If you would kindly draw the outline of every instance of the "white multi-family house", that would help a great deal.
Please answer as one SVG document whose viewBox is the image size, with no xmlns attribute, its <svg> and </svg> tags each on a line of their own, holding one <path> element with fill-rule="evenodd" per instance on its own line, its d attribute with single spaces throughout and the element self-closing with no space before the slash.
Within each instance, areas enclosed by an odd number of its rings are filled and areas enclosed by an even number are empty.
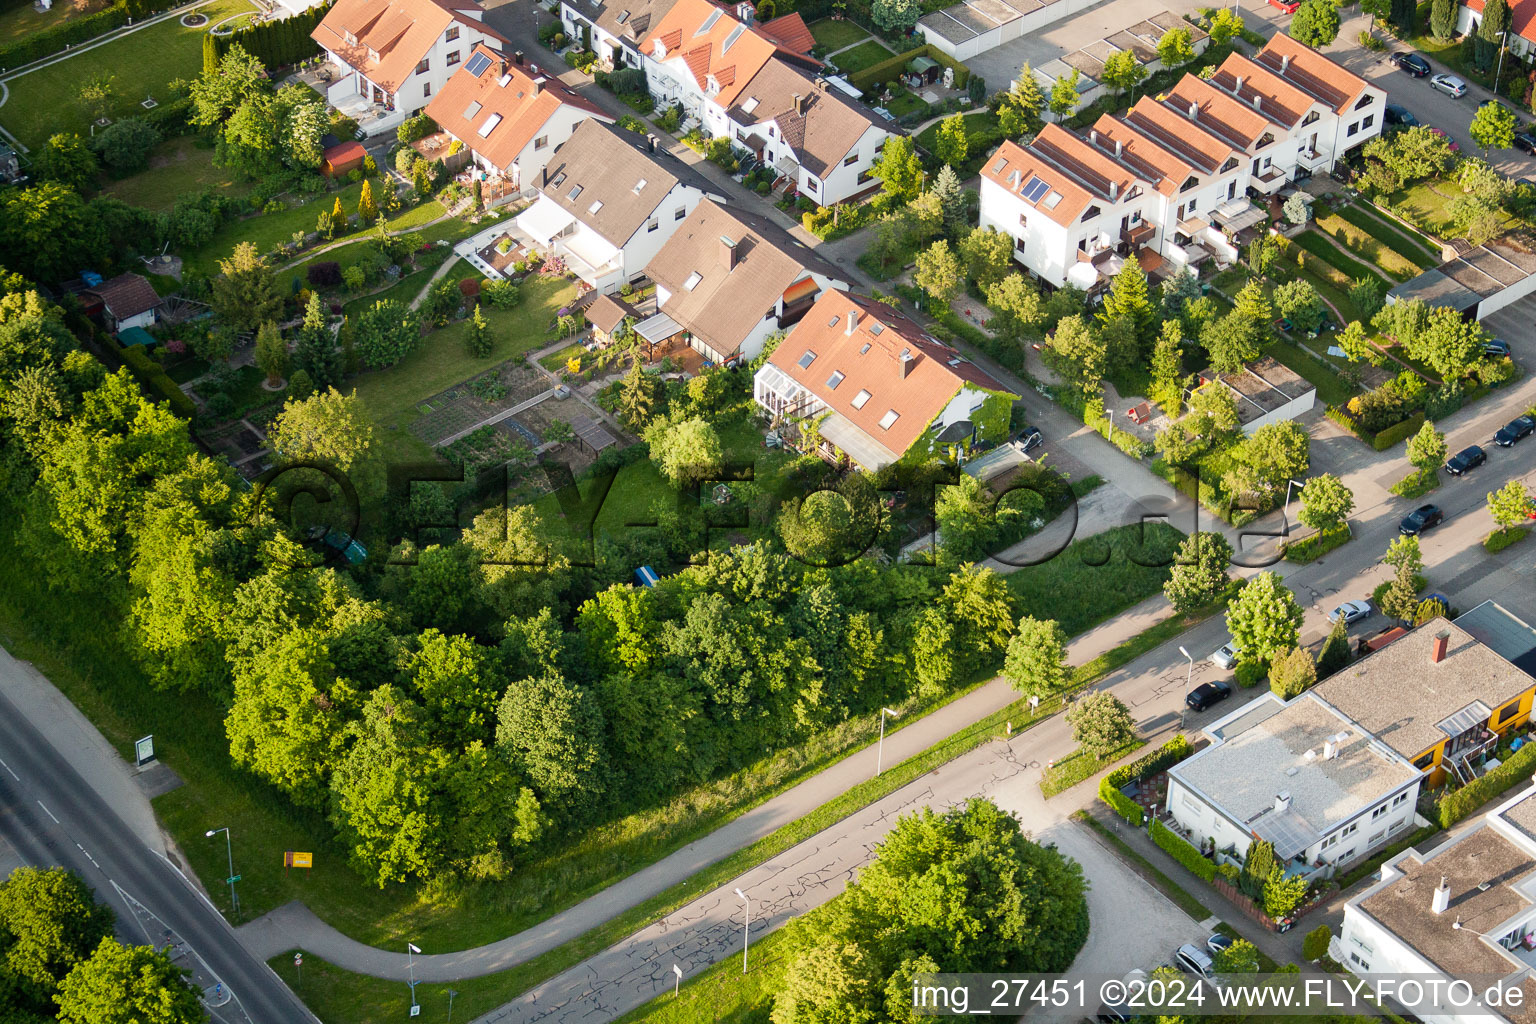
<svg viewBox="0 0 1536 1024">
<path fill-rule="evenodd" d="M 703 0 L 677 0 L 642 43 L 648 85 L 659 107 L 679 103 L 689 122 L 697 122 L 706 136 L 727 138 L 779 174 L 781 180 L 822 205 L 831 205 L 874 186 L 867 174 L 890 132 L 885 121 L 866 107 L 832 89 L 814 76 L 818 63 L 801 50 L 809 36 L 802 23 L 782 18 L 760 25 L 751 22 L 749 9 L 738 11 L 747 21 Z"/>
<path fill-rule="evenodd" d="M 1325 106 L 1321 127 L 1311 130 L 1304 124 L 1299 134 L 1298 165 L 1309 170 L 1328 172 L 1349 153 L 1381 134 L 1384 124 L 1386 93 L 1313 49 L 1282 33 L 1277 33 L 1254 58 L 1256 63 Z"/>
<path fill-rule="evenodd" d="M 578 124 L 589 118 L 612 124 L 613 118 L 553 77 L 542 73 L 536 65 L 519 65 L 488 46 L 479 46 L 427 107 L 427 112 L 441 128 L 471 151 L 473 162 L 496 195 L 509 195 L 541 179 L 541 172 L 556 151 L 571 136 Z"/>
<path fill-rule="evenodd" d="M 425 107 L 479 44 L 495 47 L 508 41 L 483 23 L 483 9 L 469 0 L 338 0 L 310 35 L 327 53 L 332 79 L 325 91 L 327 103 L 358 121 L 361 130 L 370 136 L 393 130 L 403 121 Z"/>
<path fill-rule="evenodd" d="M 560 16 L 566 34 L 574 40 L 590 40 L 591 47 L 600 60 L 608 61 L 613 68 L 643 68 L 643 59 L 640 44 L 671 7 L 675 0 L 562 0 Z"/>
<path fill-rule="evenodd" d="M 636 332 L 649 347 L 653 359 L 683 346 L 691 348 L 716 365 L 732 365 L 758 356 L 768 336 L 798 324 L 818 298 L 829 289 L 848 287 L 843 273 L 767 219 L 707 199 L 699 203 L 647 267 L 647 274 L 656 284 L 657 313 L 636 325 Z"/>
<path fill-rule="evenodd" d="M 538 199 L 515 219 L 516 226 L 531 239 L 543 255 L 560 255 L 585 286 L 605 294 L 640 276 L 657 253 L 705 196 L 723 200 L 707 181 L 670 156 L 655 153 L 655 137 L 640 138 L 590 118 L 581 122 L 542 170 Z"/>
</svg>

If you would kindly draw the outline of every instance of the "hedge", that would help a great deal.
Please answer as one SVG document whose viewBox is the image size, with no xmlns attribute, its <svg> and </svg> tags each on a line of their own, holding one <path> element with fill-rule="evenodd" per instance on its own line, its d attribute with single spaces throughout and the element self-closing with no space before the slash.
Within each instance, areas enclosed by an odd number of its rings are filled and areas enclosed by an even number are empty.
<svg viewBox="0 0 1536 1024">
<path fill-rule="evenodd" d="M 1372 447 L 1377 451 L 1383 451 L 1416 434 L 1422 426 L 1426 418 L 1423 410 L 1418 410 L 1398 424 L 1388 427 L 1377 433 L 1371 441 Z"/>
<path fill-rule="evenodd" d="M 221 58 L 237 43 L 247 52 L 257 58 L 269 69 L 295 64 L 319 54 L 322 49 L 310 36 L 330 8 L 330 3 L 324 3 L 282 19 L 257 22 L 246 26 L 226 36 L 212 36 L 215 55 Z"/>
<path fill-rule="evenodd" d="M 1099 781 L 1099 797 L 1120 816 L 1134 827 L 1140 828 L 1145 823 L 1145 814 L 1140 806 L 1120 792 L 1118 788 L 1109 784 L 1109 779 L 1107 775 Z"/>
<path fill-rule="evenodd" d="M 898 76 L 909 62 L 918 56 L 926 56 L 955 71 L 954 84 L 955 89 L 966 89 L 971 71 L 968 67 L 931 44 L 927 44 L 879 62 L 848 76 L 849 83 L 864 92 L 877 83 L 882 83 Z"/>
<path fill-rule="evenodd" d="M 1447 828 L 1468 817 L 1485 803 L 1530 776 L 1536 764 L 1536 743 L 1527 743 L 1513 753 L 1501 764 L 1467 785 L 1448 794 L 1439 801 L 1437 813 L 1441 828 Z"/>
<path fill-rule="evenodd" d="M 1319 531 L 1297 541 L 1285 543 L 1283 547 L 1283 557 L 1288 561 L 1294 563 L 1307 563 L 1313 561 L 1345 543 L 1352 537 L 1347 523 L 1323 531 Z"/>
<path fill-rule="evenodd" d="M 1211 882 L 1215 875 L 1215 864 L 1206 858 L 1191 844 L 1165 826 L 1158 819 L 1153 819 L 1149 831 L 1152 841 L 1187 869 L 1204 881 Z"/>
<path fill-rule="evenodd" d="M 1134 761 L 1113 770 L 1104 777 L 1116 790 L 1133 780 L 1143 780 L 1189 757 L 1194 752 L 1184 734 L 1178 734 L 1157 749 Z"/>
<path fill-rule="evenodd" d="M 144 346 L 121 346 L 114 339 L 110 343 L 116 347 L 124 362 L 143 387 L 151 393 L 151 397 L 158 397 L 166 401 L 177 416 L 189 420 L 195 418 L 197 411 L 195 404 L 168 375 L 163 367 L 149 355 Z"/>
<path fill-rule="evenodd" d="M 133 15 L 127 3 L 120 1 L 109 7 L 90 15 L 68 21 L 55 27 L 27 35 L 22 39 L 0 49 L 0 71 L 11 70 L 63 51 L 68 47 L 90 40 L 124 26 Z"/>
<path fill-rule="evenodd" d="M 1506 528 L 1496 529 L 1483 540 L 1483 547 L 1490 553 L 1496 553 L 1524 539 L 1530 531 L 1528 527 L 1517 526 Z"/>
</svg>

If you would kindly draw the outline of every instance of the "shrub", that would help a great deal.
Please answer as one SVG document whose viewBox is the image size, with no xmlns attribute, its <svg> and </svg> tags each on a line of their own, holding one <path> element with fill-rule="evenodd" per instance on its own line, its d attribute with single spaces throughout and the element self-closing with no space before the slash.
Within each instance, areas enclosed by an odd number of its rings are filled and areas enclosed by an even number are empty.
<svg viewBox="0 0 1536 1024">
<path fill-rule="evenodd" d="M 437 126 L 434 120 L 423 113 L 407 119 L 397 128 L 397 138 L 400 143 L 408 145 L 437 131 Z"/>
<path fill-rule="evenodd" d="M 1161 848 L 1192 873 L 1204 881 L 1209 882 L 1215 877 L 1215 866 L 1213 862 L 1203 857 L 1194 846 L 1164 826 L 1160 821 L 1153 819 L 1150 826 L 1150 836 L 1155 844 Z"/>
<path fill-rule="evenodd" d="M 1373 448 L 1377 451 L 1383 451 L 1417 433 L 1426 418 L 1423 411 L 1416 411 L 1407 419 L 1395 425 L 1386 428 L 1377 433 L 1371 443 Z"/>
<path fill-rule="evenodd" d="M 1331 928 L 1326 924 L 1320 924 L 1317 928 L 1308 933 L 1304 938 L 1303 945 L 1303 956 L 1310 961 L 1316 961 L 1327 955 L 1329 942 L 1332 936 Z"/>
<path fill-rule="evenodd" d="M 519 304 L 521 297 L 520 289 L 510 282 L 503 280 L 487 280 L 481 287 L 481 297 L 484 302 L 495 309 L 513 309 Z"/>
<path fill-rule="evenodd" d="M 1529 776 L 1536 763 L 1536 743 L 1529 743 L 1512 753 L 1497 767 L 1465 786 L 1448 794 L 1440 800 L 1436 811 L 1440 826 L 1445 829 L 1466 818 L 1488 801 Z"/>
<path fill-rule="evenodd" d="M 324 261 L 310 265 L 306 272 L 306 280 L 313 288 L 333 288 L 339 286 L 343 280 L 341 267 L 337 261 Z"/>
<path fill-rule="evenodd" d="M 1483 545 L 1489 553 L 1496 553 L 1524 539 L 1529 533 L 1529 527 L 1512 527 L 1493 531 L 1483 540 Z"/>
<path fill-rule="evenodd" d="M 1243 661 L 1238 663 L 1234 671 L 1234 681 L 1240 688 L 1250 688 L 1257 685 L 1266 677 L 1267 669 L 1261 662 Z"/>
<path fill-rule="evenodd" d="M 417 152 L 408 146 L 403 146 L 396 151 L 394 161 L 396 171 L 407 178 L 411 176 L 416 162 L 421 158 Z"/>
<path fill-rule="evenodd" d="M 207 400 L 204 411 L 207 417 L 214 420 L 222 420 L 227 419 L 233 415 L 235 410 L 235 403 L 232 397 L 226 394 L 221 393 L 214 395 Z"/>
<path fill-rule="evenodd" d="M 1216 872 L 1226 881 L 1235 888 L 1237 887 L 1241 872 L 1238 866 L 1227 863 L 1221 863 L 1216 865 Z"/>
<path fill-rule="evenodd" d="M 1313 561 L 1348 541 L 1351 536 L 1349 527 L 1345 524 L 1313 534 L 1298 541 L 1286 543 L 1283 548 L 1284 558 L 1292 563 L 1304 563 Z"/>
</svg>

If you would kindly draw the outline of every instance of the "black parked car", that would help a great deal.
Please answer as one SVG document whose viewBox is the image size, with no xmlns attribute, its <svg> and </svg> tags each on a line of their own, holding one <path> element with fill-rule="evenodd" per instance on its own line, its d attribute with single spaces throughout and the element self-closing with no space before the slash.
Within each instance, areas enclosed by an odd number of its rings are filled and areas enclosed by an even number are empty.
<svg viewBox="0 0 1536 1024">
<path fill-rule="evenodd" d="M 1462 450 L 1448 460 L 1446 464 L 1447 471 L 1454 476 L 1461 476 L 1486 462 L 1486 453 L 1480 446 L 1474 445 Z"/>
<path fill-rule="evenodd" d="M 1529 416 L 1522 416 L 1513 420 L 1498 431 L 1494 436 L 1495 444 L 1504 447 L 1510 447 L 1536 430 L 1536 421 Z"/>
<path fill-rule="evenodd" d="M 1191 691 L 1186 698 L 1186 705 L 1191 709 L 1198 712 L 1206 709 L 1230 696 L 1233 688 L 1227 683 L 1219 681 L 1213 681 L 1205 683 Z"/>
<path fill-rule="evenodd" d="M 1397 52 L 1392 55 L 1391 60 L 1398 68 L 1417 78 L 1427 76 L 1431 71 L 1431 67 L 1424 58 L 1415 53 L 1405 52 Z"/>
<path fill-rule="evenodd" d="M 1399 531 L 1401 535 L 1416 535 L 1442 522 L 1444 517 L 1442 512 L 1435 504 L 1426 504 L 1416 509 L 1401 521 Z"/>
<path fill-rule="evenodd" d="M 1397 127 L 1410 128 L 1416 126 L 1420 123 L 1415 115 L 1404 107 L 1394 104 L 1388 104 L 1385 109 L 1384 122 L 1385 127 Z"/>
<path fill-rule="evenodd" d="M 1522 132 L 1515 135 L 1513 142 L 1514 147 L 1528 154 L 1536 155 L 1536 136 L 1528 132 Z"/>
<path fill-rule="evenodd" d="M 1511 349 L 1508 343 L 1501 339 L 1490 339 L 1484 343 L 1484 356 L 1492 358 L 1507 358 L 1511 356 Z"/>
</svg>

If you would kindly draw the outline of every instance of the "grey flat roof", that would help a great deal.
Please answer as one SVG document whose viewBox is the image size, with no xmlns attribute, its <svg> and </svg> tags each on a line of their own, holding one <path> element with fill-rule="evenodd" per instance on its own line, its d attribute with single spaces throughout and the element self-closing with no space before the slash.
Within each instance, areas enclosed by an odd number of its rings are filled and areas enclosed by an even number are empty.
<svg viewBox="0 0 1536 1024">
<path fill-rule="evenodd" d="M 1436 268 L 1425 271 L 1416 277 L 1393 287 L 1388 293 L 1389 297 L 1401 300 L 1418 299 L 1431 306 L 1449 306 L 1464 312 L 1477 306 L 1481 299 L 1478 294 L 1458 283 Z"/>
<path fill-rule="evenodd" d="M 1495 279 L 1503 286 L 1513 285 L 1529 276 L 1529 272 L 1509 260 L 1503 254 L 1486 247 L 1471 250 L 1461 258 L 1485 274 Z"/>
<path fill-rule="evenodd" d="M 1016 20 L 1021 16 L 1019 12 L 1000 0 L 967 0 L 968 5 L 974 8 L 983 15 L 1001 24 Z"/>
<path fill-rule="evenodd" d="M 1077 50 L 1062 56 L 1062 61 L 1090 78 L 1096 78 L 1102 75 L 1104 68 L 1104 62 L 1083 50 Z"/>
<path fill-rule="evenodd" d="M 973 38 L 979 34 L 948 15 L 946 11 L 941 10 L 924 16 L 919 20 L 919 24 L 935 32 L 948 41 L 955 43 L 961 43 Z"/>
<path fill-rule="evenodd" d="M 998 25 L 998 21 L 977 10 L 968 4 L 962 3 L 946 8 L 945 12 L 952 18 L 979 34 L 995 29 Z"/>
<path fill-rule="evenodd" d="M 1459 616 L 1454 623 L 1505 659 L 1528 673 L 1536 675 L 1536 629 L 1514 615 L 1495 601 L 1488 600 Z"/>
<path fill-rule="evenodd" d="M 1119 47 L 1112 45 L 1109 41 L 1101 39 L 1082 47 L 1081 51 L 1103 61 L 1120 51 Z"/>
<path fill-rule="evenodd" d="M 1459 258 L 1443 264 L 1438 268 L 1440 272 L 1468 290 L 1475 293 L 1482 298 L 1488 297 L 1503 289 L 1504 285 L 1498 279 L 1491 276 L 1467 258 Z M 1475 254 L 1475 250 L 1468 253 L 1469 257 Z"/>
<path fill-rule="evenodd" d="M 588 417 L 575 417 L 571 422 L 572 429 L 578 438 L 589 446 L 594 453 L 599 452 L 618 443 L 616 438 L 601 424 Z"/>
<path fill-rule="evenodd" d="M 1418 770 L 1310 691 L 1284 705 L 1271 693 L 1253 703 L 1271 705 L 1238 711 L 1245 728 L 1227 727 L 1215 743 L 1170 769 L 1170 774 L 1196 790 L 1234 822 L 1275 843 L 1277 856 L 1294 857 L 1335 827 L 1421 775 Z M 1324 757 L 1325 743 L 1337 740 L 1337 757 Z M 1277 796 L 1289 794 L 1289 809 L 1277 808 Z"/>
</svg>

